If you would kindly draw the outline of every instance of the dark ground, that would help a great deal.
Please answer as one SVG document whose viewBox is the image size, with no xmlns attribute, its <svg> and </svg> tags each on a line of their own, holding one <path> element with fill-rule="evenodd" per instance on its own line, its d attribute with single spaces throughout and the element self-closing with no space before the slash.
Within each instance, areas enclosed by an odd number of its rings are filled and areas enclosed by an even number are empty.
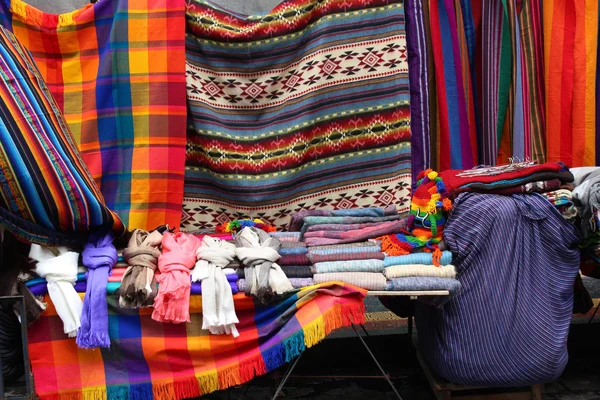
<svg viewBox="0 0 600 400">
<path fill-rule="evenodd" d="M 331 335 L 320 344 L 306 351 L 299 362 L 293 375 L 288 381 L 280 398 L 301 399 L 387 400 L 396 398 L 385 380 L 348 377 L 359 375 L 363 376 L 378 375 L 377 368 L 360 342 L 351 330 L 346 329 Z M 556 382 L 545 385 L 544 400 L 600 400 L 600 314 L 592 324 L 586 324 L 587 319 L 580 318 L 572 324 L 569 339 L 569 363 L 561 378 Z M 386 372 L 390 374 L 392 381 L 404 400 L 417 399 L 435 400 L 427 381 L 419 365 L 404 326 L 368 333 L 372 336 L 365 338 Z M 287 365 L 270 374 L 256 378 L 243 386 L 201 397 L 205 400 L 267 400 L 272 397 L 279 381 L 287 369 Z M 600 299 L 600 280 L 583 279 L 593 298 Z M 386 310 L 376 298 L 367 297 L 367 312 L 378 312 Z M 328 378 L 315 376 L 347 376 L 344 378 Z"/>
</svg>

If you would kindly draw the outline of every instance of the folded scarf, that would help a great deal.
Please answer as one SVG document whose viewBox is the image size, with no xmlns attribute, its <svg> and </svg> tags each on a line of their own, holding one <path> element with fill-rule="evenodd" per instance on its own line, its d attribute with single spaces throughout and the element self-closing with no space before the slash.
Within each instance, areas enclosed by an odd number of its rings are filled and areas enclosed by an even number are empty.
<svg viewBox="0 0 600 400">
<path fill-rule="evenodd" d="M 551 180 L 537 181 L 526 183 L 524 184 L 503 189 L 493 189 L 485 192 L 485 193 L 502 195 L 523 194 L 538 193 L 542 193 L 559 189 L 561 185 L 561 181 L 558 179 L 553 179 Z"/>
<path fill-rule="evenodd" d="M 380 244 L 372 241 L 365 241 L 363 242 L 358 242 L 341 244 L 325 245 L 315 246 L 311 246 L 309 253 L 311 252 L 323 250 L 328 250 L 345 249 L 359 247 L 376 247 L 378 251 L 382 250 Z"/>
<path fill-rule="evenodd" d="M 397 265 L 419 264 L 426 265 L 433 265 L 433 253 L 412 253 L 412 254 L 397 256 L 386 256 L 384 259 L 384 263 L 386 267 Z M 447 265 L 452 263 L 452 253 L 449 251 L 442 251 L 441 256 L 439 262 L 440 265 Z"/>
<path fill-rule="evenodd" d="M 308 254 L 308 249 L 305 245 L 304 247 L 280 247 L 278 251 L 278 252 L 281 256 L 296 255 Z"/>
<path fill-rule="evenodd" d="M 450 278 L 428 277 L 407 277 L 403 278 L 394 278 L 387 281 L 386 290 L 391 291 L 423 291 L 444 290 L 448 290 L 450 293 L 450 297 L 452 297 L 460 291 L 461 285 L 458 280 Z"/>
<path fill-rule="evenodd" d="M 297 254 L 293 255 L 283 255 L 279 258 L 278 263 L 278 264 L 282 266 L 285 265 L 310 265 L 311 263 L 310 259 L 309 259 L 307 254 Z"/>
<path fill-rule="evenodd" d="M 113 266 L 111 274 L 108 278 L 108 282 L 117 282 L 122 283 L 122 280 L 129 267 L 121 267 Z"/>
<path fill-rule="evenodd" d="M 315 284 L 318 284 L 333 281 L 339 281 L 365 289 L 372 290 L 382 291 L 386 289 L 387 280 L 382 273 L 356 272 L 339 272 L 337 273 L 333 273 L 315 274 L 313 277 Z"/>
<path fill-rule="evenodd" d="M 384 268 L 384 264 L 382 260 L 371 259 L 373 260 L 364 259 L 362 260 L 338 261 L 317 263 L 313 266 L 313 270 L 317 273 L 351 272 L 382 272 Z"/>
<path fill-rule="evenodd" d="M 305 218 L 300 232 L 303 238 L 309 227 L 314 225 L 323 224 L 352 224 L 377 223 L 395 221 L 400 220 L 400 215 L 396 214 L 392 215 L 388 215 L 379 217 L 338 217 L 334 216 L 328 217 L 310 216 Z"/>
<path fill-rule="evenodd" d="M 407 229 L 407 224 L 405 220 L 397 220 L 379 224 L 375 226 L 370 227 L 357 230 L 342 232 L 325 232 L 321 231 L 313 232 L 307 232 L 304 239 L 308 247 L 309 246 L 340 244 L 361 241 L 403 231 Z"/>
<path fill-rule="evenodd" d="M 296 289 L 305 288 L 303 287 L 311 286 L 315 284 L 313 279 L 311 278 L 290 278 L 289 281 L 293 288 Z M 241 291 L 245 291 L 246 287 L 246 281 L 245 279 L 241 279 L 238 283 L 239 290 Z"/>
<path fill-rule="evenodd" d="M 477 174 L 477 169 L 467 171 L 457 170 L 447 170 L 440 173 L 440 175 L 448 192 L 452 192 L 457 189 L 469 184 L 476 183 L 496 183 L 500 181 L 509 181 L 530 176 L 537 173 L 546 172 L 559 172 L 564 170 L 568 170 L 562 163 L 554 162 L 530 166 L 513 171 L 502 172 L 502 166 L 497 167 L 498 173 L 486 175 Z M 475 172 L 475 174 L 465 174 L 469 172 Z"/>
<path fill-rule="evenodd" d="M 303 242 L 294 242 L 288 241 L 290 242 L 282 241 L 280 239 L 280 249 L 285 248 L 293 248 L 302 247 L 306 248 L 307 247 L 305 243 Z"/>
<path fill-rule="evenodd" d="M 156 278 L 159 285 L 158 293 L 154 301 L 154 310 L 151 318 L 159 322 L 169 322 L 178 323 L 190 321 L 189 312 L 189 299 L 191 286 L 190 277 L 190 269 L 194 267 L 196 260 L 196 249 L 200 243 L 196 237 L 182 233 L 173 234 L 169 232 L 164 232 L 162 240 L 162 253 L 158 259 L 158 268 L 160 273 Z"/>
<path fill-rule="evenodd" d="M 37 262 L 35 272 L 47 281 L 47 290 L 58 315 L 62 321 L 64 326 L 64 332 L 70 337 L 75 337 L 81 324 L 80 320 L 83 307 L 82 301 L 73 286 L 77 279 L 77 274 L 79 254 L 62 247 L 53 248 L 43 247 L 33 243 L 30 250 L 29 257 Z"/>
<path fill-rule="evenodd" d="M 405 265 L 397 265 L 386 267 L 383 271 L 384 276 L 388 279 L 410 277 L 428 277 L 451 278 L 456 278 L 456 271 L 454 266 L 452 265 L 439 266 L 418 264 L 407 264 Z"/>
<path fill-rule="evenodd" d="M 88 268 L 87 281 L 87 286 L 84 298 L 81 319 L 81 324 L 76 341 L 80 348 L 110 347 L 108 312 L 108 307 L 106 299 L 106 288 L 111 270 L 118 258 L 117 251 L 112 242 L 114 238 L 113 233 L 99 233 L 95 232 L 90 235 L 82 253 L 82 264 Z"/>
<path fill-rule="evenodd" d="M 378 217 L 397 214 L 397 210 L 395 206 L 391 205 L 383 209 L 374 207 L 366 208 L 361 208 L 342 210 L 305 210 L 292 214 L 288 231 L 298 231 L 302 226 L 306 217 L 313 216 L 333 216 L 366 217 Z"/>
<path fill-rule="evenodd" d="M 373 252 L 349 253 L 327 254 L 309 254 L 308 257 L 313 264 L 314 264 L 332 261 L 341 261 L 364 260 L 383 260 L 386 255 L 379 251 L 371 251 Z"/>
<path fill-rule="evenodd" d="M 565 219 L 570 219 L 574 218 L 578 215 L 578 211 L 574 204 L 573 199 L 573 195 L 572 191 L 564 189 L 557 190 L 545 193 L 541 193 L 541 196 L 545 198 L 556 207 Z"/>
<path fill-rule="evenodd" d="M 310 232 L 319 231 L 347 231 L 361 229 L 369 227 L 376 226 L 382 222 L 370 222 L 372 223 L 352 224 L 322 224 L 312 225 L 307 228 L 306 233 Z"/>
<path fill-rule="evenodd" d="M 236 255 L 245 266 L 245 277 L 247 284 L 245 290 L 246 295 L 253 295 L 263 302 L 269 301 L 274 294 L 281 294 L 294 290 L 288 279 L 276 262 L 280 257 L 278 253 L 280 246 L 280 241 L 261 230 L 252 227 L 248 227 L 243 229 L 235 235 L 236 249 Z M 299 257 L 297 256 L 286 256 L 289 257 Z"/>
<path fill-rule="evenodd" d="M 516 194 L 521 193 L 520 187 L 528 187 L 536 182 L 557 180 L 561 183 L 565 182 L 569 182 L 573 180 L 573 174 L 569 171 L 564 171 L 562 172 L 540 172 L 531 175 L 509 180 L 500 180 L 496 182 L 487 183 L 477 182 L 472 182 L 465 185 L 452 191 L 450 197 L 455 199 L 460 193 L 469 192 L 474 192 L 492 194 Z M 536 191 L 530 190 L 525 193 L 532 193 Z"/>
<path fill-rule="evenodd" d="M 158 259 L 161 253 L 160 248 L 162 240 L 162 234 L 158 231 L 149 232 L 142 230 L 135 230 L 132 235 L 128 243 L 128 247 L 123 252 L 123 257 L 129 266 L 126 271 L 121 282 L 119 305 L 126 308 L 136 308 L 145 306 L 152 303 L 156 294 L 152 289 L 152 284 L 157 267 Z"/>
<path fill-rule="evenodd" d="M 281 266 L 282 270 L 288 278 L 312 278 L 313 274 L 311 267 L 307 265 L 302 265 L 304 266 L 298 265 L 300 266 Z"/>
<path fill-rule="evenodd" d="M 197 261 L 192 274 L 192 282 L 201 281 L 202 293 L 202 314 L 203 318 L 202 329 L 208 330 L 213 334 L 231 334 L 235 337 L 240 336 L 235 324 L 239 322 L 235 312 L 231 288 L 223 270 L 235 257 L 235 245 L 209 236 L 205 236 L 196 251 Z"/>
<path fill-rule="evenodd" d="M 373 253 L 381 252 L 379 246 L 375 245 L 374 246 L 350 247 L 344 247 L 324 249 L 319 249 L 311 248 L 308 254 L 311 255 L 332 255 L 339 254 L 362 253 L 368 252 Z"/>
<path fill-rule="evenodd" d="M 203 294 L 202 291 L 202 283 L 200 282 L 193 282 L 192 281 L 191 286 L 190 294 L 195 295 L 199 295 Z M 239 282 L 227 282 L 228 285 L 231 291 L 232 295 L 235 294 L 239 292 L 238 283 Z"/>
<path fill-rule="evenodd" d="M 278 239 L 281 242 L 285 241 L 286 242 L 299 242 L 300 240 L 301 235 L 299 231 L 292 231 L 288 232 L 270 232 L 269 235 L 274 238 Z"/>
</svg>

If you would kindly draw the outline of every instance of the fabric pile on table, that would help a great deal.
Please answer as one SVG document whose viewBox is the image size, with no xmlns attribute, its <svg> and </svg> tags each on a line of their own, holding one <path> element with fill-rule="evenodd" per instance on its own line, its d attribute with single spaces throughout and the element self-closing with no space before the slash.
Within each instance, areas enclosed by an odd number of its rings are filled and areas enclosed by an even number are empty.
<svg viewBox="0 0 600 400">
<path fill-rule="evenodd" d="M 407 224 L 393 205 L 385 208 L 370 208 L 339 210 L 317 210 L 303 211 L 293 214 L 289 226 L 289 230 L 299 232 L 299 240 L 306 245 L 306 256 L 311 264 L 310 270 L 314 274 L 313 278 L 315 283 L 321 283 L 331 281 L 339 281 L 350 284 L 369 290 L 385 290 L 386 281 L 382 273 L 384 266 L 383 260 L 385 255 L 381 250 L 381 246 L 375 239 L 382 235 L 403 230 Z"/>
</svg>

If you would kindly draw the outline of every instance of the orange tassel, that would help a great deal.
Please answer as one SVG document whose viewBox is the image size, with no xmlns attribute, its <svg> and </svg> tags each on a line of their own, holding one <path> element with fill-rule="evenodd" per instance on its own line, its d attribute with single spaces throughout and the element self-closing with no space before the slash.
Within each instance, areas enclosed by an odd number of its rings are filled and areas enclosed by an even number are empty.
<svg viewBox="0 0 600 400">
<path fill-rule="evenodd" d="M 436 248 L 432 255 L 432 261 L 435 266 L 440 267 L 440 263 L 442 254 L 441 250 L 438 248 Z"/>
</svg>

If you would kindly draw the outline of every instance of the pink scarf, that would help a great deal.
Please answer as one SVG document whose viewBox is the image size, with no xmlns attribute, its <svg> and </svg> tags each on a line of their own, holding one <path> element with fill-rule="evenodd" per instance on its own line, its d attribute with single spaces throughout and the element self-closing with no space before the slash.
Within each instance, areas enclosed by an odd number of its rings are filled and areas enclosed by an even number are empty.
<svg viewBox="0 0 600 400">
<path fill-rule="evenodd" d="M 196 237 L 182 233 L 173 234 L 165 232 L 162 239 L 162 253 L 158 259 L 158 268 L 161 273 L 155 277 L 159 287 L 158 293 L 154 301 L 154 310 L 151 318 L 159 322 L 171 322 L 175 323 L 190 322 L 189 311 L 189 302 L 191 285 L 190 278 L 190 270 L 195 266 L 196 258 L 196 249 L 201 243 Z"/>
</svg>

